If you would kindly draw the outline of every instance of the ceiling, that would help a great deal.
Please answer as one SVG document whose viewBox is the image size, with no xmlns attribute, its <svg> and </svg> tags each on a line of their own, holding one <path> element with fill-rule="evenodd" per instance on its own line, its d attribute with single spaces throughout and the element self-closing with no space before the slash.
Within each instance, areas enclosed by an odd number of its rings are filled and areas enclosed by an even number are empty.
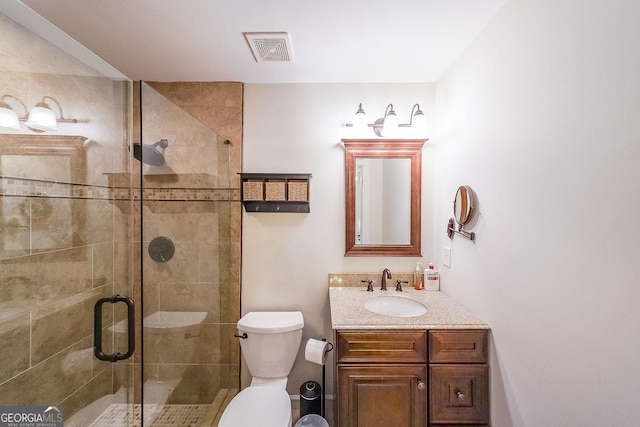
<svg viewBox="0 0 640 427">
<path fill-rule="evenodd" d="M 294 0 L 23 0 L 21 1 L 128 77 L 136 80 L 159 81 L 238 81 L 246 83 L 434 82 L 445 72 L 508 0 L 326 0 L 322 1 Z M 293 62 L 256 62 L 242 32 L 288 32 Z"/>
</svg>

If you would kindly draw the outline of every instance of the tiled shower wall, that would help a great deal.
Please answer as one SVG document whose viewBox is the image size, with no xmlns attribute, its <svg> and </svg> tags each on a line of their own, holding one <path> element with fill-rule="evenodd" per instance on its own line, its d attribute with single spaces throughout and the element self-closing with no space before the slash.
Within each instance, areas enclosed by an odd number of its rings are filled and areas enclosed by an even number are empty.
<svg viewBox="0 0 640 427">
<path fill-rule="evenodd" d="M 66 418 L 92 402 L 113 403 L 114 378 L 111 364 L 97 361 L 93 356 L 93 306 L 97 299 L 117 293 L 130 294 L 128 252 L 131 189 L 111 187 L 109 178 L 111 174 L 125 172 L 129 169 L 125 135 L 127 127 L 129 82 L 115 81 L 102 76 L 49 43 L 0 14 L 0 95 L 12 95 L 4 99 L 21 117 L 45 96 L 52 97 L 59 102 L 65 117 L 77 119 L 79 123 L 62 123 L 58 132 L 35 132 L 23 126 L 20 131 L 0 131 L 0 343 L 0 405 L 64 405 Z M 59 117 L 60 113 L 52 100 L 47 100 Z M 109 337 L 105 336 L 106 352 L 111 348 Z M 107 326 L 113 315 L 106 315 Z"/>
</svg>

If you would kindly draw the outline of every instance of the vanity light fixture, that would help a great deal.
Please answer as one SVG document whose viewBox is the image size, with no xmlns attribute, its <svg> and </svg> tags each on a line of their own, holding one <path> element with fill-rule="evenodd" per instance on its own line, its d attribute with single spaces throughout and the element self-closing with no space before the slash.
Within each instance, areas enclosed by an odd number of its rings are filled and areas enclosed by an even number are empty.
<svg viewBox="0 0 640 427">
<path fill-rule="evenodd" d="M 26 106 L 22 100 L 12 95 L 2 95 L 0 102 L 0 129 L 7 130 L 21 130 L 20 121 L 25 122 L 26 126 L 33 130 L 44 131 L 54 131 L 58 130 L 58 123 L 78 123 L 78 120 L 65 118 L 60 104 L 55 98 L 48 96 L 43 97 L 42 101 L 30 110 Z M 18 101 L 23 107 L 25 111 L 25 116 L 21 117 L 15 111 L 4 99 L 12 98 Z M 60 113 L 59 119 L 56 114 L 46 102 L 47 98 L 54 102 L 57 106 Z"/>
<path fill-rule="evenodd" d="M 18 115 L 5 100 L 7 98 L 12 98 L 16 100 L 21 103 L 27 112 L 27 106 L 18 98 L 12 95 L 7 94 L 0 97 L 0 129 L 7 130 L 20 130 L 20 119 Z"/>
<path fill-rule="evenodd" d="M 413 129 L 415 134 L 423 137 L 426 130 L 426 119 L 418 103 L 413 106 L 409 123 L 398 123 L 398 119 L 392 104 L 388 104 L 383 117 L 378 119 L 373 123 L 366 124 L 366 114 L 362 107 L 362 103 L 360 103 L 352 124 L 347 122 L 346 126 L 356 129 L 361 129 L 365 127 L 371 127 L 376 135 L 380 137 L 394 137 L 399 127 L 408 127 Z"/>
<path fill-rule="evenodd" d="M 77 119 L 65 119 L 60 103 L 54 98 L 50 96 L 44 96 L 42 101 L 30 110 L 28 119 L 25 124 L 30 128 L 42 131 L 54 131 L 58 130 L 58 123 L 77 123 Z M 60 114 L 60 118 L 57 118 L 55 113 L 45 101 L 47 98 L 53 101 L 58 107 Z"/>
</svg>

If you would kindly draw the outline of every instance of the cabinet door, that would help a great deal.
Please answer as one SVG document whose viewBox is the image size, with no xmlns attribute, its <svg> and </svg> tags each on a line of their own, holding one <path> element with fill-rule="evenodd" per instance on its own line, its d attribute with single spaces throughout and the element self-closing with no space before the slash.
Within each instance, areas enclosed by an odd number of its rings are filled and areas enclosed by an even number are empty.
<svg viewBox="0 0 640 427">
<path fill-rule="evenodd" d="M 466 424 L 486 424 L 489 420 L 488 395 L 488 365 L 475 365 L 451 364 L 449 365 L 430 365 L 429 369 L 430 379 L 430 393 L 429 397 L 430 415 L 430 420 L 432 424 L 442 423 L 447 424 L 455 423 Z"/>
<path fill-rule="evenodd" d="M 338 415 L 340 427 L 387 427 L 391 426 L 426 427 L 427 423 L 426 410 L 427 393 L 426 386 L 426 367 L 422 365 L 347 365 L 338 365 Z"/>
</svg>

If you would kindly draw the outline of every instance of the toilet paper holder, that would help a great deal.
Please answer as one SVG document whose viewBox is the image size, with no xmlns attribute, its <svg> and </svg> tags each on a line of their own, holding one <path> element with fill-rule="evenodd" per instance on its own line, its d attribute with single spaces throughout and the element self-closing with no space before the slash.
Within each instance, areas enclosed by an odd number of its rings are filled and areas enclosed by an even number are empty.
<svg viewBox="0 0 640 427">
<path fill-rule="evenodd" d="M 312 338 L 307 341 L 307 344 L 305 350 L 305 359 L 314 363 L 322 365 L 322 384 L 321 388 L 322 392 L 321 401 L 321 416 L 324 417 L 325 415 L 325 363 L 329 353 L 334 349 L 333 343 L 329 342 L 324 338 L 317 340 Z M 322 349 L 322 355 L 318 354 L 319 349 Z"/>
<path fill-rule="evenodd" d="M 324 338 L 320 340 L 311 338 L 309 338 L 305 347 L 305 358 L 306 360 L 320 365 L 324 365 L 326 361 L 329 352 L 333 350 L 334 346 Z"/>
</svg>

